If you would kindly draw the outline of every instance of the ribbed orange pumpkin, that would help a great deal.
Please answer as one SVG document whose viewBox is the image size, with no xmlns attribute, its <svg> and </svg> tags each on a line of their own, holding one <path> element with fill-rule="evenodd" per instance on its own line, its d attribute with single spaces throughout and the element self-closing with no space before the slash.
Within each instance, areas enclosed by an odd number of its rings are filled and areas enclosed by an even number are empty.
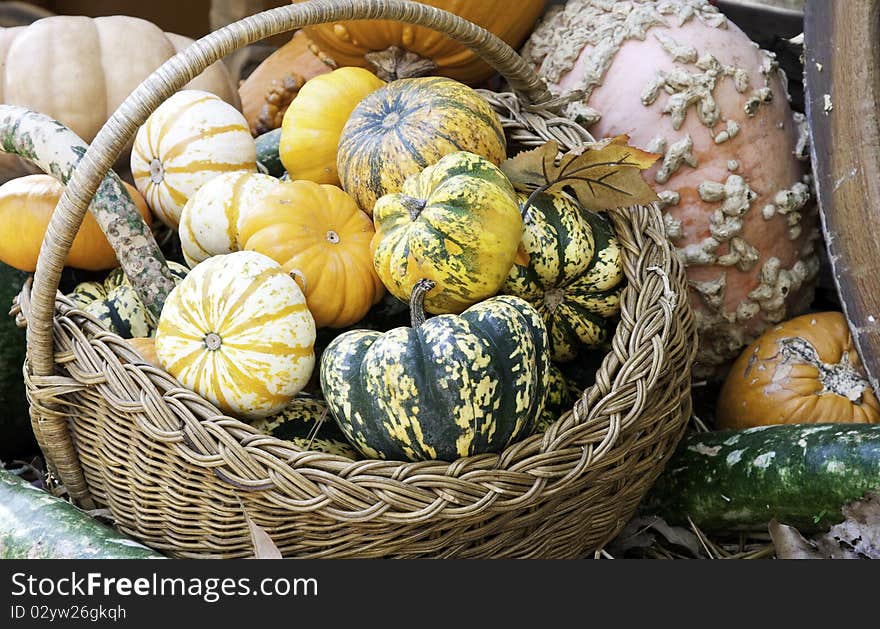
<svg viewBox="0 0 880 629">
<path fill-rule="evenodd" d="M 403 23 L 381 20 L 338 22 L 311 26 L 304 29 L 315 43 L 341 66 L 359 66 L 375 70 L 380 77 L 386 80 L 431 74 L 445 76 L 473 85 L 480 83 L 492 75 L 493 70 L 470 50 L 436 31 Z M 488 30 L 515 48 L 519 47 L 532 30 L 547 4 L 547 0 L 434 0 L 424 0 L 423 4 L 431 5 L 453 13 Z M 399 48 L 404 54 L 398 57 L 388 50 L 391 46 Z"/>
<path fill-rule="evenodd" d="M 716 423 L 718 428 L 742 429 L 761 425 L 829 422 L 852 423 L 880 423 L 880 405 L 865 375 L 852 341 L 846 320 L 840 312 L 824 312 L 800 316 L 771 328 L 741 354 L 728 375 L 717 402 Z"/>
<path fill-rule="evenodd" d="M 34 272 L 42 242 L 52 214 L 64 190 L 64 185 L 50 175 L 36 174 L 10 180 L 0 187 L 0 261 L 26 272 Z M 107 270 L 118 266 L 116 255 L 92 214 L 87 212 L 65 262 L 66 266 L 91 271 Z M 134 187 L 124 184 L 147 224 L 151 224 L 151 215 L 146 203 Z"/>
<path fill-rule="evenodd" d="M 373 267 L 369 245 L 375 230 L 370 219 L 346 192 L 335 186 L 302 180 L 279 185 L 241 216 L 239 224 L 239 245 L 242 249 L 259 252 L 275 260 L 299 282 L 317 327 L 341 328 L 357 323 L 384 294 L 385 290 Z"/>
</svg>

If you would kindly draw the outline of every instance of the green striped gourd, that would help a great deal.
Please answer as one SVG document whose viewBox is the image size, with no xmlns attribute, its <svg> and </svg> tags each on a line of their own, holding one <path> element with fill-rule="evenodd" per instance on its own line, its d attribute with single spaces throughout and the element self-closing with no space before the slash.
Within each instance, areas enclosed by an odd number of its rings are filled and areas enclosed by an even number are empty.
<svg viewBox="0 0 880 629">
<path fill-rule="evenodd" d="M 123 338 L 134 338 L 151 336 L 155 329 L 155 325 L 133 287 L 121 268 L 117 268 L 109 274 L 103 282 L 93 281 L 79 283 L 68 296 L 76 306 L 102 323 L 108 330 L 117 334 Z M 186 267 L 170 260 L 168 264 L 176 282 L 182 280 L 189 271 Z"/>
<path fill-rule="evenodd" d="M 497 167 L 483 157 L 467 152 L 455 152 L 406 180 L 402 193 L 388 194 L 377 201 L 373 218 L 376 228 L 371 245 L 376 272 L 389 291 L 399 299 L 407 300 L 417 282 L 423 279 L 431 279 L 436 286 L 425 298 L 425 309 L 432 313 L 459 313 L 469 306 L 494 295 L 499 291 L 514 261 L 522 235 L 522 219 L 511 183 Z"/>
<path fill-rule="evenodd" d="M 610 327 L 609 320 L 618 314 L 624 278 L 619 244 L 609 223 L 601 216 L 582 210 L 576 201 L 563 192 L 539 193 L 535 194 L 525 214 L 521 253 L 506 279 L 502 292 L 522 297 L 536 307 L 547 325 L 553 359 L 560 362 L 572 360 L 582 348 L 595 348 L 607 339 Z M 519 200 L 522 207 L 526 204 L 527 196 L 520 194 Z"/>
<path fill-rule="evenodd" d="M 397 328 L 384 334 L 366 330 L 349 331 L 336 338 L 323 353 L 320 369 L 321 388 L 335 419 L 351 442 L 368 458 L 414 461 L 436 459 L 448 461 L 475 454 L 499 451 L 514 441 L 531 433 L 543 410 L 549 367 L 546 329 L 537 311 L 523 300 L 509 295 L 488 299 L 457 315 L 441 315 L 424 321 L 422 299 L 431 282 L 423 282 L 413 291 L 413 326 Z"/>
<path fill-rule="evenodd" d="M 304 394 L 299 394 L 284 410 L 273 416 L 257 421 L 251 424 L 256 428 L 279 439 L 288 441 L 305 450 L 315 451 L 355 459 L 359 456 L 357 452 L 349 443 L 330 413 L 326 402 L 322 399 Z"/>
<path fill-rule="evenodd" d="M 343 129 L 338 145 L 337 168 L 342 187 L 355 198 L 362 210 L 372 215 L 376 200 L 386 194 L 400 191 L 406 179 L 438 161 L 446 155 L 460 151 L 475 153 L 498 165 L 506 156 L 506 141 L 499 118 L 484 98 L 468 86 L 451 79 L 438 76 L 396 80 L 366 96 L 353 111 Z"/>
</svg>

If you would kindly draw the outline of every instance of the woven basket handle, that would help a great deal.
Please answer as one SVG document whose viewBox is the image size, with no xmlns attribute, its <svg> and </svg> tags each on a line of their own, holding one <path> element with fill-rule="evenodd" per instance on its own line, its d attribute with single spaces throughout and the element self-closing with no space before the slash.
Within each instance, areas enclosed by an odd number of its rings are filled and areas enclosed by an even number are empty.
<svg viewBox="0 0 880 629">
<path fill-rule="evenodd" d="M 512 48 L 486 30 L 449 12 L 419 3 L 405 0 L 313 0 L 305 3 L 287 5 L 260 13 L 231 24 L 200 39 L 164 63 L 129 95 L 100 130 L 74 172 L 52 216 L 39 257 L 34 278 L 28 336 L 30 365 L 36 375 L 53 374 L 53 348 L 52 323 L 56 293 L 67 254 L 97 188 L 130 138 L 160 104 L 211 64 L 241 47 L 273 35 L 307 26 L 336 21 L 384 19 L 403 22 L 434 29 L 470 48 L 508 80 L 513 89 L 522 92 L 527 99 L 536 104 L 549 101 L 551 96 L 543 82 Z"/>
</svg>

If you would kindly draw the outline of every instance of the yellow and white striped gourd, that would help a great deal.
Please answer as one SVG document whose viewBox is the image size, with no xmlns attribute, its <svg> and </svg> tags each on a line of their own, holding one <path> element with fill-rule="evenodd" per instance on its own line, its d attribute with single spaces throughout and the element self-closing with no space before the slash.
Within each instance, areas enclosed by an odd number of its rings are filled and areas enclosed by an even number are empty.
<svg viewBox="0 0 880 629">
<path fill-rule="evenodd" d="M 240 250 L 239 234 L 243 211 L 256 206 L 263 198 L 280 185 L 279 180 L 264 174 L 244 172 L 232 172 L 218 175 L 203 186 L 191 197 L 182 210 L 178 231 L 185 260 L 190 268 L 212 256 L 229 253 Z"/>
<path fill-rule="evenodd" d="M 216 405 L 223 411 L 247 419 L 266 417 L 282 410 L 308 382 L 314 367 L 315 324 L 298 284 L 276 262 L 261 254 L 249 250 L 212 257 L 197 265 L 170 294 L 163 309 L 156 335 L 156 352 L 162 367 L 186 386 Z"/>
<path fill-rule="evenodd" d="M 255 142 L 250 133 L 247 121 L 238 110 L 215 95 L 199 90 L 182 90 L 168 99 L 153 112 L 137 132 L 131 156 L 131 170 L 137 187 L 155 214 L 168 226 L 177 229 L 182 209 L 190 197 L 209 180 L 222 172 L 239 171 L 257 172 Z"/>
</svg>

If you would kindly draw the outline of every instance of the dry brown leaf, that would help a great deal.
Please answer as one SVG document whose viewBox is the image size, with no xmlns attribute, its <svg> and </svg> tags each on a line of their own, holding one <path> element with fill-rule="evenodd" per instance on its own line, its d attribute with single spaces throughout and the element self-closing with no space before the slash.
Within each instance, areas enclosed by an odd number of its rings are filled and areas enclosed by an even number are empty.
<svg viewBox="0 0 880 629">
<path fill-rule="evenodd" d="M 880 559 L 880 491 L 867 493 L 863 499 L 852 502 L 842 508 L 843 521 L 831 527 L 827 533 L 817 535 L 810 540 L 805 540 L 794 528 L 771 522 L 770 531 L 778 557 L 782 559 L 811 558 L 850 559 Z"/>
<path fill-rule="evenodd" d="M 251 520 L 251 519 L 246 513 L 245 516 L 251 536 L 254 548 L 254 559 L 282 559 L 281 553 L 266 531 Z"/>
<path fill-rule="evenodd" d="M 523 152 L 501 164 L 501 168 L 519 191 L 530 192 L 538 190 L 552 191 L 563 188 L 571 189 L 583 207 L 592 211 L 600 211 L 612 208 L 650 203 L 658 199 L 656 193 L 641 176 L 641 171 L 650 168 L 660 155 L 629 146 L 629 136 L 622 135 L 598 142 L 583 145 L 559 157 L 559 144 L 555 141 L 550 141 L 534 150 Z"/>
<path fill-rule="evenodd" d="M 671 526 L 658 516 L 636 516 L 629 521 L 624 529 L 608 547 L 608 552 L 614 556 L 623 556 L 628 550 L 649 547 L 655 542 L 655 534 L 659 534 L 668 542 L 685 549 L 696 558 L 707 557 L 696 535 L 691 531 L 683 527 Z"/>
</svg>

